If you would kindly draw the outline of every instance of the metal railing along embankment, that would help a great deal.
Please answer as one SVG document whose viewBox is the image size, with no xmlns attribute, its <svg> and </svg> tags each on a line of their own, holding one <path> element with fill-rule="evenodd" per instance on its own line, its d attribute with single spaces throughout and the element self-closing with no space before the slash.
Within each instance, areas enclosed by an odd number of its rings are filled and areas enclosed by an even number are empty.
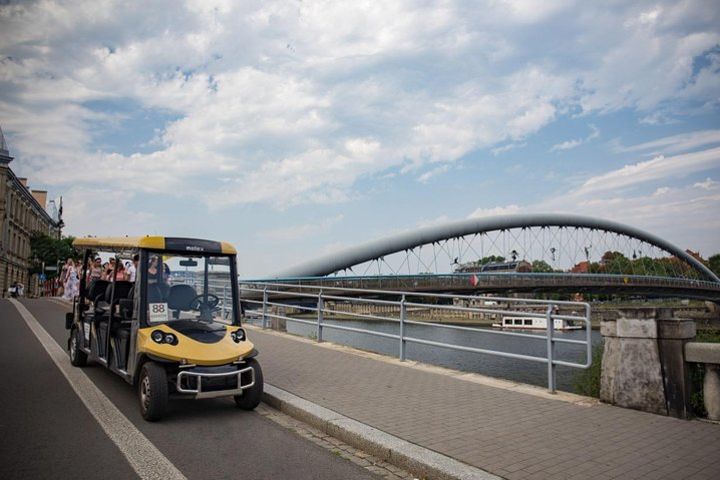
<svg viewBox="0 0 720 480">
<path fill-rule="evenodd" d="M 406 360 L 406 346 L 410 343 L 547 364 L 548 390 L 553 393 L 556 388 L 556 366 L 584 369 L 590 367 L 592 360 L 591 347 L 590 305 L 582 302 L 550 301 L 515 298 L 486 297 L 379 290 L 367 290 L 348 292 L 348 288 L 317 287 L 279 283 L 257 283 L 253 285 L 239 285 L 246 318 L 253 318 L 266 329 L 270 318 L 314 327 L 316 342 L 323 342 L 323 331 L 330 329 L 391 339 L 398 341 L 398 356 L 401 361 Z M 413 336 L 406 331 L 407 325 L 414 325 L 497 336 L 510 336 L 531 341 L 544 340 L 546 344 L 546 356 L 530 355 L 444 342 Z M 470 315 L 491 315 L 501 318 L 529 319 L 540 318 L 545 320 L 544 334 L 484 328 L 448 323 L 413 319 L 413 311 L 436 312 L 429 318 L 441 318 L 443 314 L 464 312 Z M 342 321 L 330 322 L 331 318 L 362 321 L 375 320 L 397 323 L 400 327 L 397 334 L 344 325 Z M 580 345 L 584 347 L 585 363 L 560 360 L 556 354 L 556 343 Z M 584 331 L 584 340 L 556 337 L 556 321 L 560 326 L 581 324 Z M 379 313 L 368 309 L 372 305 Z M 571 311 L 567 315 L 560 311 Z"/>
</svg>

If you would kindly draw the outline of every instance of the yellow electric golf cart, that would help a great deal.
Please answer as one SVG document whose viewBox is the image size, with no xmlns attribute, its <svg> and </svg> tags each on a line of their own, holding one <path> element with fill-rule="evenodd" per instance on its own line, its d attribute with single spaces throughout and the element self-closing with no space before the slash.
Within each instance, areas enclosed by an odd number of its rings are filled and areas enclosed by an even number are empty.
<svg viewBox="0 0 720 480">
<path fill-rule="evenodd" d="M 230 244 L 198 239 L 145 236 L 147 237 L 91 238 L 76 239 L 72 245 L 84 252 L 79 294 L 66 318 L 66 327 L 69 331 L 68 347 L 72 364 L 81 368 L 90 359 L 95 360 L 137 387 L 141 413 L 147 421 L 156 421 L 164 415 L 169 397 L 205 398 L 233 396 L 238 407 L 251 411 L 260 403 L 263 387 L 262 371 L 255 357 L 257 352 L 240 323 L 240 309 L 237 280 L 236 251 Z"/>
</svg>

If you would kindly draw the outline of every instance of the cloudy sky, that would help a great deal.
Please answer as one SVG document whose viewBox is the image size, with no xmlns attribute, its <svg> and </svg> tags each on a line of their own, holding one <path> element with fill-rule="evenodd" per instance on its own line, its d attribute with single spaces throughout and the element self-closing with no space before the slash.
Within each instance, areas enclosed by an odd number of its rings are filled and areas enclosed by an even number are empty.
<svg viewBox="0 0 720 480">
<path fill-rule="evenodd" d="M 18 175 L 64 199 L 67 234 L 163 234 L 226 239 L 239 247 L 242 276 L 259 276 L 353 244 L 424 225 L 482 215 L 532 212 L 568 212 L 603 217 L 643 228 L 705 255 L 720 252 L 720 7 L 716 1 L 489 1 L 247 2 L 203 0 L 139 2 L 101 0 L 70 2 L 0 2 L 0 118 Z"/>
</svg>

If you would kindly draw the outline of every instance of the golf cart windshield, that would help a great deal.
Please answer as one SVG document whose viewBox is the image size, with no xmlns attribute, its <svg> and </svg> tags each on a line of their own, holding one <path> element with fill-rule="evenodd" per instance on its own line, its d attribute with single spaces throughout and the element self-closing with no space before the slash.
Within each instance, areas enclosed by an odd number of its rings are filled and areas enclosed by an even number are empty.
<svg viewBox="0 0 720 480">
<path fill-rule="evenodd" d="M 204 254 L 190 255 L 171 255 L 151 252 L 147 257 L 143 272 L 147 279 L 146 286 L 146 294 L 148 310 L 148 323 L 153 324 L 172 322 L 176 320 L 190 320 L 209 323 L 218 322 L 229 324 L 234 324 L 233 293 L 230 263 L 231 257 L 224 255 L 213 256 Z"/>
</svg>

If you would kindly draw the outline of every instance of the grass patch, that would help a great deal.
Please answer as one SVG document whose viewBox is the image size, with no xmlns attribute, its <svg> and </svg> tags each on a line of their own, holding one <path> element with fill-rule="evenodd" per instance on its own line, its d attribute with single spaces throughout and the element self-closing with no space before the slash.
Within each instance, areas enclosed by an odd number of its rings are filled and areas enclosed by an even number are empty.
<svg viewBox="0 0 720 480">
<path fill-rule="evenodd" d="M 715 343 L 720 343 L 720 330 L 698 330 L 694 342 Z"/>
<path fill-rule="evenodd" d="M 581 395 L 599 398 L 600 390 L 600 382 L 604 345 L 603 341 L 593 344 L 592 351 L 592 364 L 589 369 L 581 370 L 574 380 L 573 385 L 575 393 Z"/>
<path fill-rule="evenodd" d="M 690 408 L 693 414 L 698 417 L 707 417 L 707 412 L 704 405 L 703 385 L 705 370 L 705 365 L 697 363 L 689 363 L 689 372 L 691 387 L 690 404 Z"/>
</svg>

